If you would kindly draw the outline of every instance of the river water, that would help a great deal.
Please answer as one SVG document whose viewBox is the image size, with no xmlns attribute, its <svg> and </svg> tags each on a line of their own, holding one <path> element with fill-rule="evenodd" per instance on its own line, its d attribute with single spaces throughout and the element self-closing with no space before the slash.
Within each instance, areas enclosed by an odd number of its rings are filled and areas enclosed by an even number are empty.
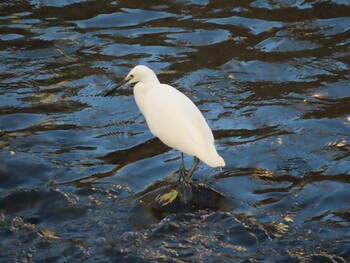
<svg viewBox="0 0 350 263">
<path fill-rule="evenodd" d="M 350 256 L 350 37 L 350 2 L 346 0 L 211 1 L 207 0 L 140 1 L 86 0 L 4 0 L 0 5 L 0 262 L 7 262 L 233 262 L 350 262 Z M 113 87 L 137 64 L 147 65 L 157 73 L 161 82 L 173 85 L 191 98 L 202 111 L 214 133 L 218 151 L 228 164 L 222 169 L 211 169 L 201 163 L 194 175 L 193 200 L 185 203 L 177 198 L 168 204 L 157 203 L 161 195 L 169 197 L 177 190 L 176 172 L 180 163 L 180 153 L 165 146 L 152 136 L 135 104 L 131 88 L 120 89 L 114 96 L 104 97 L 104 93 Z M 186 165 L 191 166 L 192 158 L 186 157 Z"/>
</svg>

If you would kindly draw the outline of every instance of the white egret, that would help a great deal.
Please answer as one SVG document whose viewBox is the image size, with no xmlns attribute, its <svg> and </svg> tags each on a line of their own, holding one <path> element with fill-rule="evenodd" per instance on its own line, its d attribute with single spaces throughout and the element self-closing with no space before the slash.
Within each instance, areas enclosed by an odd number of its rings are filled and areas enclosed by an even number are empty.
<svg viewBox="0 0 350 263">
<path fill-rule="evenodd" d="M 165 84 L 161 84 L 156 75 L 150 68 L 142 65 L 138 65 L 131 70 L 126 77 L 123 85 L 136 83 L 133 90 L 134 96 L 138 107 L 145 118 L 149 128 L 153 135 L 159 138 L 164 144 L 181 152 L 180 180 L 186 183 L 190 181 L 192 175 L 200 160 L 210 167 L 221 167 L 225 166 L 225 161 L 217 152 L 215 147 L 213 134 L 201 112 L 188 97 L 170 85 Z M 183 153 L 194 156 L 194 161 L 192 167 L 186 172 L 183 157 Z M 117 87 L 108 92 L 105 96 L 109 95 L 120 86 Z"/>
</svg>

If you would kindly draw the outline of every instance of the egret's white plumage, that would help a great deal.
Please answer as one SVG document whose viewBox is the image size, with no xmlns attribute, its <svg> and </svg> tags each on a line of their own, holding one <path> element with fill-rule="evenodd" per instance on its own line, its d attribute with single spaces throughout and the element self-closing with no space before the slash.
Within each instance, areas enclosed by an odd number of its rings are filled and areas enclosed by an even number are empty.
<svg viewBox="0 0 350 263">
<path fill-rule="evenodd" d="M 146 66 L 138 65 L 131 70 L 125 79 L 129 84 L 136 83 L 134 87 L 134 95 L 137 105 L 144 116 L 151 132 L 165 144 L 170 147 L 178 150 L 189 155 L 194 156 L 201 160 L 210 167 L 221 167 L 225 166 L 224 160 L 217 152 L 214 143 L 214 138 L 212 132 L 202 114 L 192 101 L 185 95 L 176 89 L 169 85 L 160 83 L 155 73 Z"/>
</svg>

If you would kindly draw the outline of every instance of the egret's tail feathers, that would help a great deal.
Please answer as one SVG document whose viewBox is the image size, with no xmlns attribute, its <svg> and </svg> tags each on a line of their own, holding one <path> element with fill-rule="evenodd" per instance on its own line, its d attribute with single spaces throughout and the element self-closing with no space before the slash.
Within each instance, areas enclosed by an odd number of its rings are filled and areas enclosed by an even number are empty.
<svg viewBox="0 0 350 263">
<path fill-rule="evenodd" d="M 223 158 L 215 151 L 216 152 L 212 152 L 214 153 L 208 156 L 203 157 L 205 158 L 198 158 L 200 159 L 206 164 L 210 167 L 214 168 L 217 167 L 223 167 L 225 166 L 225 162 Z"/>
<path fill-rule="evenodd" d="M 219 155 L 219 160 L 220 158 L 218 166 L 223 167 L 226 165 L 225 162 L 225 160 L 220 156 Z"/>
<path fill-rule="evenodd" d="M 213 163 L 212 167 L 223 167 L 225 166 L 225 162 L 223 158 L 219 155 L 217 154 L 216 158 L 215 159 L 214 161 L 213 159 Z"/>
</svg>

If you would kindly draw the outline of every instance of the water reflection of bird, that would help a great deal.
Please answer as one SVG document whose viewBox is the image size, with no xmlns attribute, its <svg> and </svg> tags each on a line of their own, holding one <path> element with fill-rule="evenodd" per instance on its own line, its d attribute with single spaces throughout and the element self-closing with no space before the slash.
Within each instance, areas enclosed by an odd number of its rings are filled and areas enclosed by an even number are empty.
<svg viewBox="0 0 350 263">
<path fill-rule="evenodd" d="M 126 77 L 123 85 L 135 83 L 134 90 L 134 95 L 137 105 L 144 116 L 151 132 L 165 144 L 170 147 L 181 151 L 181 164 L 180 171 L 181 173 L 180 180 L 186 183 L 190 181 L 191 177 L 199 162 L 201 160 L 210 167 L 221 167 L 225 166 L 224 160 L 217 152 L 214 143 L 214 138 L 212 132 L 202 114 L 192 101 L 185 95 L 176 89 L 169 85 L 160 83 L 155 73 L 146 66 L 138 65 L 132 69 Z M 194 157 L 194 161 L 192 166 L 189 171 L 186 171 L 183 158 L 183 152 Z M 109 95 L 120 86 L 118 86 L 105 94 Z"/>
</svg>

